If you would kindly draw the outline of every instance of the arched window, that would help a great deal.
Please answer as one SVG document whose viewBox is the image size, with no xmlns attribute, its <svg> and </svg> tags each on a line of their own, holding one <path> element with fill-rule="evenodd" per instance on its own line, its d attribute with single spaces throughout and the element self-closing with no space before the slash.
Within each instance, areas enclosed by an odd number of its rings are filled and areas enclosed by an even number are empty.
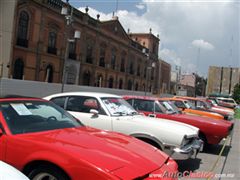
<svg viewBox="0 0 240 180">
<path fill-rule="evenodd" d="M 57 50 L 56 48 L 57 34 L 56 32 L 51 31 L 50 33 L 49 31 L 48 40 L 48 53 L 55 54 L 56 54 Z"/>
<path fill-rule="evenodd" d="M 15 79 L 23 79 L 24 71 L 24 61 L 23 63 L 22 59 L 17 59 L 14 64 L 14 68 L 13 77 Z"/>
<path fill-rule="evenodd" d="M 67 69 L 67 84 L 75 84 L 76 82 L 77 69 L 74 65 L 70 65 Z"/>
<path fill-rule="evenodd" d="M 115 69 L 116 63 L 116 50 L 114 49 L 112 49 L 111 62 L 111 68 L 114 69 Z"/>
<path fill-rule="evenodd" d="M 127 89 L 130 90 L 132 90 L 132 81 L 130 80 L 128 80 L 128 85 Z"/>
<path fill-rule="evenodd" d="M 109 83 L 108 87 L 111 88 L 113 88 L 113 81 L 114 81 L 113 77 L 110 77 L 109 79 Z"/>
<path fill-rule="evenodd" d="M 27 38 L 28 34 L 28 30 L 29 16 L 27 12 L 26 11 L 22 11 L 20 14 L 18 25 L 17 38 L 17 45 L 25 47 L 28 47 L 28 42 Z"/>
<path fill-rule="evenodd" d="M 146 90 L 146 87 L 144 82 L 142 86 L 144 91 Z"/>
<path fill-rule="evenodd" d="M 52 83 L 53 81 L 53 69 L 52 65 L 48 65 L 46 69 L 45 76 L 45 82 L 47 82 Z"/>
<path fill-rule="evenodd" d="M 136 83 L 135 86 L 135 91 L 138 91 L 138 83 Z"/>
<path fill-rule="evenodd" d="M 123 89 L 123 80 L 121 78 L 119 81 L 119 89 Z"/>
<path fill-rule="evenodd" d="M 85 71 L 83 75 L 83 85 L 90 86 L 91 75 L 89 71 Z"/>
<path fill-rule="evenodd" d="M 97 82 L 96 86 L 98 87 L 102 87 L 103 85 L 103 77 L 100 73 L 100 76 L 99 74 L 97 78 Z"/>
</svg>

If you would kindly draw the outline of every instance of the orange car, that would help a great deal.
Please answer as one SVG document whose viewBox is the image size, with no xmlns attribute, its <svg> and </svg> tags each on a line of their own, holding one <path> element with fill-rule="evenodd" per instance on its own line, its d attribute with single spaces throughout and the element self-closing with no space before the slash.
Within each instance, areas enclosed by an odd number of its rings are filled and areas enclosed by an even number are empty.
<svg viewBox="0 0 240 180">
<path fill-rule="evenodd" d="M 162 98 L 160 99 L 174 102 L 175 105 L 185 113 L 188 114 L 196 115 L 201 116 L 208 117 L 216 119 L 223 120 L 224 118 L 225 117 L 217 113 L 204 111 L 198 110 L 196 109 L 194 105 L 187 100 L 185 99 L 178 98 L 174 97 L 176 98 Z"/>
<path fill-rule="evenodd" d="M 182 99 L 187 100 L 192 104 L 193 104 L 196 110 L 204 111 L 208 112 L 212 112 L 217 113 L 223 116 L 225 120 L 232 120 L 234 116 L 234 111 L 232 109 L 219 106 L 217 107 L 212 106 L 206 99 L 206 98 L 193 97 L 181 96 L 176 96 L 173 98 L 178 98 Z"/>
</svg>

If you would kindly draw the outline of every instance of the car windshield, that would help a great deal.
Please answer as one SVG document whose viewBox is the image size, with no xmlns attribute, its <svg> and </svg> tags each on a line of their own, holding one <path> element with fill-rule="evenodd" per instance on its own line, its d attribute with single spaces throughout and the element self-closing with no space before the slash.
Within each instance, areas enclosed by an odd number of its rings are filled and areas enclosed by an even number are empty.
<svg viewBox="0 0 240 180">
<path fill-rule="evenodd" d="M 110 114 L 112 115 L 110 116 L 120 116 L 135 115 L 139 113 L 128 103 L 128 102 L 121 98 L 109 97 L 108 97 L 101 98 L 102 101 L 105 106 Z"/>
<path fill-rule="evenodd" d="M 6 102 L 0 102 L 0 111 L 2 112 L 8 126 L 12 134 L 20 134 L 34 132 L 38 132 L 57 129 L 68 128 L 83 126 L 79 121 L 75 119 L 69 114 L 64 110 L 53 103 L 49 102 L 41 101 L 10 101 Z"/>
<path fill-rule="evenodd" d="M 179 109 L 176 107 L 178 106 L 175 106 L 173 102 L 169 101 L 159 101 L 160 104 L 166 108 L 167 112 L 167 113 L 172 114 L 180 114 L 181 110 L 180 112 Z"/>
</svg>

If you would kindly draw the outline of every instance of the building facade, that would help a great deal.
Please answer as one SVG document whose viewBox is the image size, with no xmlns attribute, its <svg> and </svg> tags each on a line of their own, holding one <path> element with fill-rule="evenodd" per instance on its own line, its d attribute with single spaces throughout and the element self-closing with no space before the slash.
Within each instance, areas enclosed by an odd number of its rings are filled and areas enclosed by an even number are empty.
<svg viewBox="0 0 240 180">
<path fill-rule="evenodd" d="M 230 94 L 233 92 L 234 86 L 238 83 L 240 83 L 240 68 L 228 67 L 222 67 L 210 66 L 208 72 L 207 90 L 207 94 L 215 93 L 226 94 Z"/>
<path fill-rule="evenodd" d="M 168 63 L 162 60 L 160 60 L 160 75 L 161 73 L 160 78 L 160 85 L 161 83 L 160 92 L 161 94 L 170 93 L 170 89 L 171 75 L 171 65 Z"/>
<path fill-rule="evenodd" d="M 72 84 L 112 88 L 151 92 L 156 94 L 160 93 L 160 88 L 161 64 L 158 58 L 159 37 L 152 34 L 151 30 L 147 33 L 137 34 L 126 32 L 120 23 L 117 17 L 113 17 L 110 21 L 100 21 L 99 14 L 95 19 L 89 16 L 87 7 L 84 13 L 59 0 L 17 0 L 16 9 L 14 14 L 12 38 L 12 55 L 9 61 L 9 68 L 8 77 L 18 79 L 59 83 L 63 82 L 67 84 Z M 63 6 L 67 6 L 68 10 L 72 12 L 72 23 L 67 26 L 65 16 L 61 15 L 61 10 Z M 81 34 L 80 39 L 74 39 L 74 33 L 77 29 Z"/>
</svg>

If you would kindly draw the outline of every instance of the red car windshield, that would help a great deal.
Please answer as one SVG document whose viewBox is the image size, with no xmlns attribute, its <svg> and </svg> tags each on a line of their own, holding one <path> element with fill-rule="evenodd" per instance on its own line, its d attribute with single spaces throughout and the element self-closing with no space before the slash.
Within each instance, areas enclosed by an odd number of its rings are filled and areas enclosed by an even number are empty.
<svg viewBox="0 0 240 180">
<path fill-rule="evenodd" d="M 54 104 L 49 102 L 41 101 L 10 101 L 6 102 L 0 102 L 0 111 L 2 112 L 8 126 L 12 134 L 20 134 L 33 132 L 37 132 L 56 129 L 69 128 L 75 127 L 82 126 L 82 124 L 61 108 Z"/>
</svg>

